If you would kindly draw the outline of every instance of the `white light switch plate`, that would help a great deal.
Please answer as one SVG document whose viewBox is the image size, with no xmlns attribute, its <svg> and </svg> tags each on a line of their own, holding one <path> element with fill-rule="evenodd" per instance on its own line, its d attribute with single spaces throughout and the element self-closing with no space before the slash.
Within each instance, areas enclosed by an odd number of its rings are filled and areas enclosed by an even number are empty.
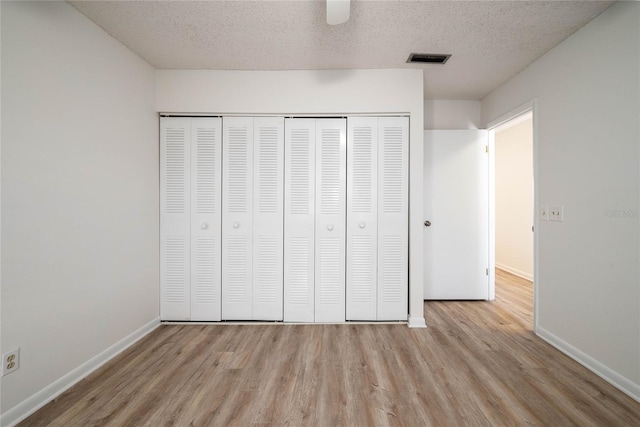
<svg viewBox="0 0 640 427">
<path fill-rule="evenodd" d="M 563 206 L 551 206 L 549 207 L 550 213 L 550 220 L 553 221 L 562 221 L 564 220 L 563 215 Z"/>
<path fill-rule="evenodd" d="M 543 206 L 539 209 L 540 213 L 540 219 L 543 221 L 548 221 L 549 219 L 549 206 Z"/>
</svg>

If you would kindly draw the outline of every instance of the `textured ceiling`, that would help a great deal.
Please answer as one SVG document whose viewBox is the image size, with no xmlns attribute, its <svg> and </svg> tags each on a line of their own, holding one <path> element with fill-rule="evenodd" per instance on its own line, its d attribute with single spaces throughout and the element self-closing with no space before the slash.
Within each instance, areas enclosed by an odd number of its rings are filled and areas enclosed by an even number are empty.
<svg viewBox="0 0 640 427">
<path fill-rule="evenodd" d="M 371 68 L 424 68 L 425 98 L 456 99 L 480 99 L 605 10 L 613 2 L 605 1 L 378 1 L 351 0 L 351 19 L 346 24 L 331 26 L 326 24 L 324 1 L 69 1 L 72 5 L 157 69 L 291 70 Z M 453 57 L 444 65 L 405 64 L 410 52 L 431 53 L 451 53 Z"/>
</svg>

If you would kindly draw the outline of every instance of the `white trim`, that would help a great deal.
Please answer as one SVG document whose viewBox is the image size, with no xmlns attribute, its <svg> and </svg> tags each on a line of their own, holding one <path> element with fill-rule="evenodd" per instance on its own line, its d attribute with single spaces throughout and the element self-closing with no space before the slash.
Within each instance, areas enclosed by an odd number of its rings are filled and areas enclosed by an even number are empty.
<svg viewBox="0 0 640 427">
<path fill-rule="evenodd" d="M 488 295 L 487 300 L 491 301 L 495 300 L 495 212 L 495 133 L 492 129 L 487 131 L 488 165 L 488 190 L 487 194 L 488 198 Z"/>
<path fill-rule="evenodd" d="M 411 328 L 426 328 L 427 326 L 424 317 L 414 317 L 410 316 L 408 320 L 408 327 Z"/>
<path fill-rule="evenodd" d="M 531 109 L 529 111 L 514 118 L 498 126 L 493 129 L 497 132 L 502 132 L 523 122 L 532 119 L 532 114 L 533 116 Z"/>
<path fill-rule="evenodd" d="M 495 129 L 513 119 L 531 112 L 532 116 L 533 148 L 534 202 L 533 211 L 534 209 L 533 221 L 534 225 L 533 246 L 533 294 L 534 298 L 533 305 L 533 314 L 534 332 L 537 332 L 539 328 L 538 319 L 539 319 L 538 298 L 540 284 L 539 265 L 539 244 L 538 233 L 540 222 L 538 215 L 539 198 L 538 194 L 539 172 L 538 162 L 539 142 L 538 119 L 539 114 L 538 109 L 538 100 L 536 97 L 501 116 L 487 124 L 487 128 L 490 132 L 490 145 L 494 142 Z M 495 215 L 495 206 L 490 204 L 490 217 Z M 490 294 L 495 292 L 495 280 L 490 286 Z M 490 264 L 490 270 L 495 270 L 495 257 Z M 491 244 L 495 245 L 495 235 L 490 235 Z"/>
<path fill-rule="evenodd" d="M 185 321 L 162 321 L 161 325 L 197 325 L 220 326 L 279 326 L 320 325 L 342 325 L 346 326 L 351 325 L 400 325 L 407 324 L 408 321 L 356 321 L 334 322 L 296 322 L 270 321 Z"/>
<path fill-rule="evenodd" d="M 1 402 L 2 392 L 2 381 L 0 378 L 0 425 L 3 425 L 2 420 L 2 406 Z M 1 133 L 2 123 L 2 119 L 1 107 L 0 108 L 0 153 L 2 152 L 1 148 L 2 142 L 1 144 L 1 139 L 2 131 Z M 2 283 L 1 274 L 0 276 L 0 301 L 2 301 L 1 295 Z M 0 191 L 0 224 L 2 223 L 1 218 L 1 201 L 2 197 Z M 1 61 L 1 54 L 0 57 L 0 83 L 1 81 L 1 68 L 2 70 Z M 2 347 L 0 347 L 0 353 L 4 352 Z M 1 241 L 1 228 L 0 226 L 0 243 Z M 1 262 L 0 263 L 0 272 L 2 271 Z M 1 250 L 0 248 L 0 259 L 1 261 Z M 0 94 L 2 93 L 1 86 L 0 88 Z M 1 21 L 1 11 L 0 13 L 0 23 Z M 1 163 L 1 153 L 0 155 L 0 165 Z M 0 309 L 0 319 L 2 318 Z M 0 333 L 0 343 L 2 342 Z M 0 181 L 0 189 L 1 187 L 1 179 Z M 1 39 L 0 41 L 0 47 L 1 45 Z M 0 175 L 1 177 L 1 170 Z M 1 106 L 1 101 L 0 105 Z"/>
<path fill-rule="evenodd" d="M 343 112 L 333 113 L 274 113 L 215 113 L 163 112 L 157 113 L 161 117 L 212 117 L 218 118 L 229 117 L 274 117 L 297 118 L 337 118 L 360 117 L 369 117 L 373 116 L 380 117 L 410 117 L 410 113 L 406 112 L 372 112 L 368 113 L 356 112 L 347 113 Z"/>
<path fill-rule="evenodd" d="M 539 140 L 538 119 L 539 115 L 537 97 L 530 102 L 532 114 L 533 158 L 534 203 L 533 210 L 534 210 L 533 221 L 534 225 L 533 242 L 533 277 L 534 311 L 533 315 L 534 325 L 534 332 L 538 330 L 539 308 L 539 300 L 538 300 L 540 281 L 539 266 L 539 240 L 540 220 L 538 215 L 539 197 L 539 164 L 538 160 L 539 146 Z"/>
<path fill-rule="evenodd" d="M 533 111 L 534 118 L 536 114 L 537 105 L 537 97 L 525 103 L 502 115 L 496 119 L 492 121 L 487 124 L 487 130 L 496 130 L 496 128 L 520 116 L 529 112 L 529 111 Z"/>
<path fill-rule="evenodd" d="M 538 325 L 536 333 L 539 337 L 566 355 L 582 365 L 603 379 L 635 400 L 640 402 L 640 384 L 637 384 L 576 348 Z"/>
<path fill-rule="evenodd" d="M 139 340 L 157 328 L 161 324 L 159 317 L 149 322 L 100 353 L 52 383 L 42 389 L 9 410 L 2 414 L 2 427 L 10 427 L 15 425 L 34 413 L 64 392 L 122 352 Z"/>
<path fill-rule="evenodd" d="M 496 262 L 495 265 L 496 268 L 500 269 L 517 276 L 524 279 L 531 281 L 533 281 L 533 275 L 534 274 L 525 272 L 509 266 Z"/>
</svg>

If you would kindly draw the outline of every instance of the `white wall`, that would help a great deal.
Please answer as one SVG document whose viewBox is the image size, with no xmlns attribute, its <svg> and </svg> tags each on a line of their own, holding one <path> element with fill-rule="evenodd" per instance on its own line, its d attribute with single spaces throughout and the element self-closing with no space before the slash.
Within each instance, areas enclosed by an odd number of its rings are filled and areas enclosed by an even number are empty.
<svg viewBox="0 0 640 427">
<path fill-rule="evenodd" d="M 483 119 L 486 124 L 533 98 L 538 98 L 538 115 L 533 119 L 538 131 L 538 205 L 564 205 L 564 222 L 538 222 L 539 266 L 536 276 L 538 300 L 537 333 L 584 363 L 640 400 L 640 272 L 638 262 L 640 258 L 640 180 L 638 164 L 640 153 L 640 2 L 618 2 L 602 14 L 485 98 L 482 104 Z"/>
<path fill-rule="evenodd" d="M 65 2 L 2 2 L 2 210 L 2 343 L 2 352 L 20 346 L 20 369 L 2 378 L 3 425 L 23 416 L 105 357 L 118 350 L 112 346 L 158 324 L 159 309 L 158 212 L 158 121 L 155 109 L 155 73 L 152 68 Z"/>
<path fill-rule="evenodd" d="M 533 224 L 533 139 L 532 120 L 530 117 L 511 126 L 495 130 L 495 137 L 495 258 L 496 266 L 517 275 L 529 280 L 533 280 L 533 234 L 531 228 Z"/>
<path fill-rule="evenodd" d="M 481 102 L 474 100 L 442 100 L 426 99 L 424 102 L 424 130 L 448 130 L 477 129 L 481 128 Z"/>
<path fill-rule="evenodd" d="M 410 236 L 409 311 L 412 325 L 423 324 L 422 273 L 422 190 L 423 126 L 423 75 L 420 69 L 387 69 L 383 70 L 306 71 L 188 71 L 158 70 L 156 75 L 157 87 L 157 109 L 161 112 L 237 114 L 293 114 L 410 113 Z"/>
</svg>

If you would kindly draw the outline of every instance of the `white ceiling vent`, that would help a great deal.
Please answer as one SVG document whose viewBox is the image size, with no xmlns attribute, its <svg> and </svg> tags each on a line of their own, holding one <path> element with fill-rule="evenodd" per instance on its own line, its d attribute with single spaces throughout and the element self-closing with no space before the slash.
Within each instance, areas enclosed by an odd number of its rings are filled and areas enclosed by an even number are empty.
<svg viewBox="0 0 640 427">
<path fill-rule="evenodd" d="M 420 63 L 441 64 L 445 64 L 452 54 L 425 54 L 411 53 L 406 63 Z"/>
</svg>

